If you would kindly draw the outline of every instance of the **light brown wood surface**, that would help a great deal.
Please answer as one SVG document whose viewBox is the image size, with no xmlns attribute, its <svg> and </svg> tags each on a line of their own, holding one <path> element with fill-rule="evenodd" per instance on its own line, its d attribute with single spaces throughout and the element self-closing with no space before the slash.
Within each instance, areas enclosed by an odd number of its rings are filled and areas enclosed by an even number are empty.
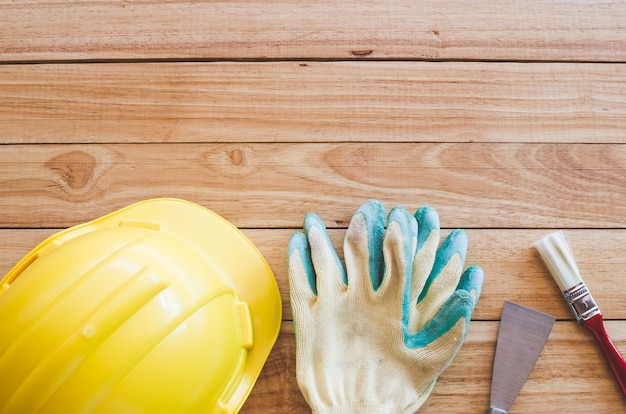
<svg viewBox="0 0 626 414">
<path fill-rule="evenodd" d="M 623 143 L 624 113 L 626 109 L 626 66 L 617 64 L 529 63 L 501 62 L 302 62 L 151 63 L 9 65 L 0 67 L 0 115 L 3 121 L 4 143 L 57 142 L 63 143 L 100 142 L 347 142 L 536 142 Z"/>
<path fill-rule="evenodd" d="M 428 0 L 417 2 L 410 0 L 341 1 L 295 0 L 271 1 L 264 0 L 246 1 L 99 1 L 81 0 L 68 3 L 57 0 L 14 1 L 4 0 L 0 5 L 0 24 L 4 40 L 0 45 L 0 51 L 7 61 L 91 60 L 126 59 L 263 59 L 267 58 L 346 59 L 355 58 L 398 59 L 550 60 L 622 62 L 626 56 L 626 42 L 622 35 L 626 27 L 626 11 L 620 1 L 599 2 L 588 0 L 581 1 L 487 0 L 481 2 Z"/>
<path fill-rule="evenodd" d="M 607 329 L 620 350 L 626 354 L 626 2 L 620 1 L 268 1 L 185 2 L 181 1 L 0 1 L 0 276 L 37 244 L 58 230 L 95 218 L 136 201 L 154 197 L 181 197 L 214 210 L 242 229 L 266 257 L 277 278 L 283 301 L 283 326 L 277 343 L 242 413 L 310 413 L 295 380 L 295 346 L 287 286 L 286 249 L 289 236 L 300 228 L 304 214 L 313 210 L 325 220 L 338 251 L 351 215 L 365 199 L 378 198 L 389 208 L 400 204 L 411 210 L 427 204 L 439 210 L 444 235 L 452 228 L 467 228 L 470 240 L 467 262 L 485 268 L 485 284 L 464 346 L 419 413 L 482 413 L 488 409 L 492 365 L 502 304 L 507 299 L 556 316 L 558 321 L 511 413 L 616 413 L 626 411 L 626 403 L 590 335 L 573 321 L 572 315 L 531 245 L 553 229 L 567 229 L 582 273 L 607 319 Z"/>
</svg>

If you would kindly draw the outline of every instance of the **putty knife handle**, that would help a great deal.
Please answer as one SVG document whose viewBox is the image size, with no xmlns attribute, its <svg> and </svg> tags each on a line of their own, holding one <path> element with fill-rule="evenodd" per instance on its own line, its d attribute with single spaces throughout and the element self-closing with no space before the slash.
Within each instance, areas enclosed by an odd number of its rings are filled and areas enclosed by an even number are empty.
<svg viewBox="0 0 626 414">
<path fill-rule="evenodd" d="M 508 412 L 494 407 L 490 407 L 487 413 L 488 414 L 508 414 Z"/>
</svg>

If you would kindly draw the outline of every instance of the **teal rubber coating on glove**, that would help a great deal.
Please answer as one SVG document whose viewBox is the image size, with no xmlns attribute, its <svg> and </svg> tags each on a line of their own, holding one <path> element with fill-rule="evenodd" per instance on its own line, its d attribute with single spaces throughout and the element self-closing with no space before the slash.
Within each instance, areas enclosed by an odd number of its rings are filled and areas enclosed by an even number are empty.
<svg viewBox="0 0 626 414">
<path fill-rule="evenodd" d="M 463 290 L 469 292 L 476 291 L 476 297 L 475 301 L 477 301 L 480 294 L 484 278 L 484 273 L 482 268 L 478 266 L 474 265 L 469 267 L 463 274 L 458 285 L 457 289 Z"/>
<path fill-rule="evenodd" d="M 288 249 L 288 260 L 291 260 L 293 253 L 297 251 L 302 262 L 303 266 L 311 291 L 317 296 L 317 290 L 315 276 L 308 240 L 305 234 L 297 232 L 293 234 L 289 240 Z"/>
<path fill-rule="evenodd" d="M 421 302 L 428 293 L 430 287 L 433 282 L 440 274 L 440 273 L 454 254 L 459 254 L 463 264 L 465 261 L 468 241 L 466 233 L 462 230 L 458 229 L 451 232 L 438 250 L 432 271 L 417 301 Z"/>
<path fill-rule="evenodd" d="M 403 324 L 404 340 L 407 347 L 413 349 L 419 347 L 425 347 L 444 334 L 463 316 L 465 319 L 466 327 L 469 327 L 471 315 L 473 311 L 480 294 L 484 276 L 482 268 L 473 265 L 464 272 L 457 289 L 442 307 L 435 317 L 421 330 L 415 334 L 408 333 L 408 325 Z"/>
<path fill-rule="evenodd" d="M 419 208 L 416 212 L 414 216 L 416 218 L 418 225 L 418 238 L 417 249 L 419 250 L 423 245 L 426 240 L 430 235 L 433 230 L 439 231 L 440 227 L 438 214 L 437 214 L 436 210 L 428 206 L 424 206 Z"/>
</svg>

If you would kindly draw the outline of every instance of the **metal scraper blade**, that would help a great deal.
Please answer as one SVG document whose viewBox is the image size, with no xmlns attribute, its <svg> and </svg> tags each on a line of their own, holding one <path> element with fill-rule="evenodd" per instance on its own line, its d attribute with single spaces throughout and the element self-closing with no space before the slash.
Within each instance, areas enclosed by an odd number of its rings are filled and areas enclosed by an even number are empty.
<svg viewBox="0 0 626 414">
<path fill-rule="evenodd" d="M 521 390 L 534 366 L 547 340 L 555 321 L 554 317 L 509 301 L 505 301 L 499 329 L 493 371 L 491 388 L 490 413 L 497 413 L 506 414 Z"/>
</svg>

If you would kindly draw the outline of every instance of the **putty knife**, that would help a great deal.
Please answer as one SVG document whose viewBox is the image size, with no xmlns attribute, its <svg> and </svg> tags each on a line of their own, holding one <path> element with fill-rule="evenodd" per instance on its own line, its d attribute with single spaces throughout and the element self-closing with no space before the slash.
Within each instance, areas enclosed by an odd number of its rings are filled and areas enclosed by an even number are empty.
<svg viewBox="0 0 626 414">
<path fill-rule="evenodd" d="M 521 390 L 537 360 L 547 340 L 555 321 L 554 317 L 506 300 L 502 313 L 498 336 L 492 377 L 490 406 L 488 414 L 507 414 L 514 401 Z"/>
</svg>

